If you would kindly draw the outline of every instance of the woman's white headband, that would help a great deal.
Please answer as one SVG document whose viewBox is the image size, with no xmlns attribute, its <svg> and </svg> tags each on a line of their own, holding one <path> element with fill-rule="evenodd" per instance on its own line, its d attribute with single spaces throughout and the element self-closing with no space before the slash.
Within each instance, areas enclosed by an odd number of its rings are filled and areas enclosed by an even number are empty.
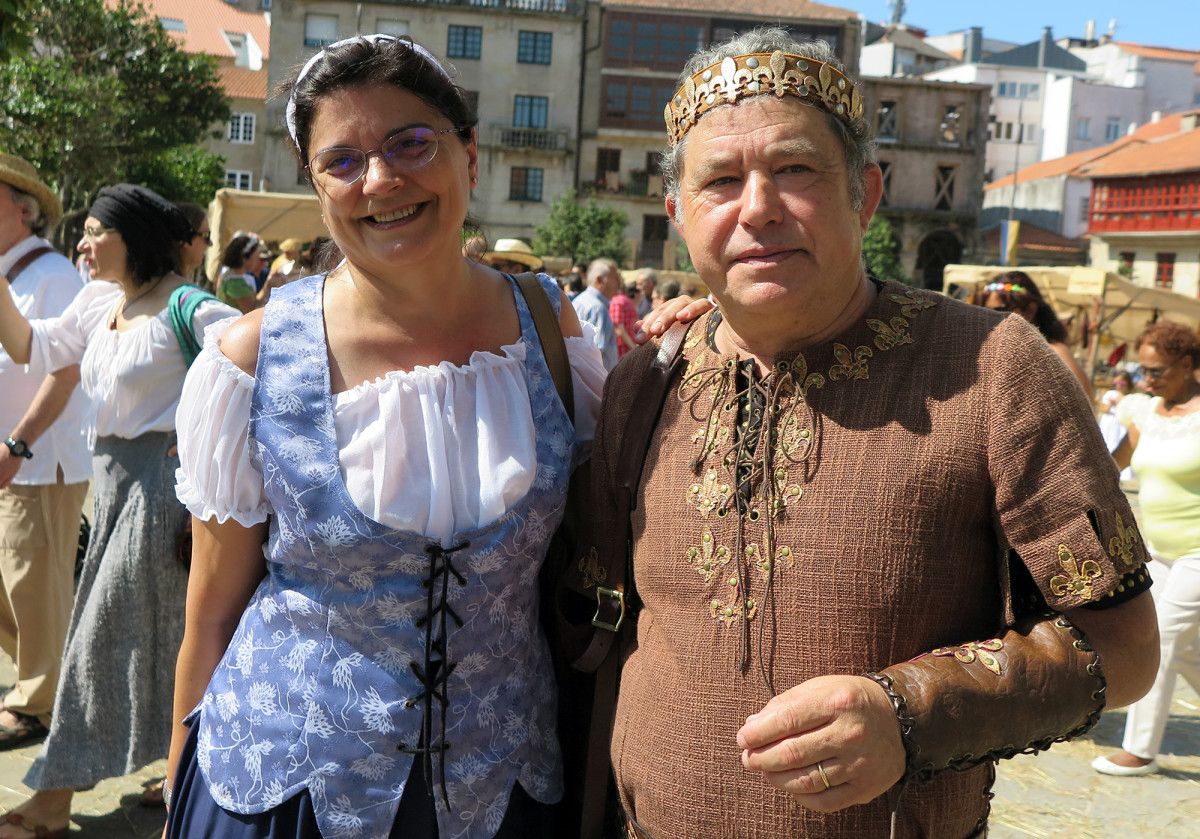
<svg viewBox="0 0 1200 839">
<path fill-rule="evenodd" d="M 402 40 L 392 35 L 380 34 L 358 35 L 338 41 L 324 48 L 312 56 L 303 67 L 297 78 L 285 110 L 285 120 L 288 133 L 295 145 L 299 146 L 295 121 L 295 89 L 317 63 L 323 59 L 328 51 L 360 40 L 372 43 L 398 42 Z M 405 42 L 412 51 L 420 55 L 448 81 L 452 81 L 450 75 L 436 58 L 426 49 L 417 43 L 407 40 Z"/>
</svg>

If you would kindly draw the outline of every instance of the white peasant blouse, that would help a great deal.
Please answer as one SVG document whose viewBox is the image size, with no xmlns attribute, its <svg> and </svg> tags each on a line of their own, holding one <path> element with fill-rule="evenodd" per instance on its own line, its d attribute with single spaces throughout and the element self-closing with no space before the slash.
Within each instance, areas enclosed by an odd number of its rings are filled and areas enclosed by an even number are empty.
<svg viewBox="0 0 1200 839">
<path fill-rule="evenodd" d="M 87 430 L 89 437 L 110 436 L 132 439 L 151 431 L 161 432 L 174 430 L 176 410 L 187 369 L 166 308 L 150 319 L 123 332 L 109 328 L 109 322 L 124 297 L 118 284 L 94 279 L 86 284 L 59 317 L 30 321 L 32 337 L 29 371 L 39 377 L 74 364 L 81 365 L 81 387 L 88 400 Z M 193 317 L 194 332 L 201 336 L 207 327 L 241 313 L 218 301 L 206 301 L 199 306 Z"/>
<path fill-rule="evenodd" d="M 421 533 L 427 538 L 445 540 L 457 532 L 487 525 L 502 516 L 531 489 L 536 470 L 536 432 L 524 377 L 525 345 L 519 341 L 502 347 L 502 354 L 476 351 L 465 365 L 442 364 L 392 372 L 334 396 L 334 419 L 341 474 L 352 500 L 365 515 L 387 527 Z M 246 527 L 265 521 L 271 512 L 260 473 L 250 462 L 249 421 L 254 381 L 223 354 L 217 344 L 228 324 L 221 324 L 206 332 L 205 346 L 188 375 L 177 416 L 181 467 L 177 473 L 177 496 L 197 519 L 234 520 Z M 585 324 L 583 337 L 566 337 L 567 353 L 573 374 L 576 449 L 586 448 L 593 438 L 606 372 L 591 328 Z"/>
</svg>

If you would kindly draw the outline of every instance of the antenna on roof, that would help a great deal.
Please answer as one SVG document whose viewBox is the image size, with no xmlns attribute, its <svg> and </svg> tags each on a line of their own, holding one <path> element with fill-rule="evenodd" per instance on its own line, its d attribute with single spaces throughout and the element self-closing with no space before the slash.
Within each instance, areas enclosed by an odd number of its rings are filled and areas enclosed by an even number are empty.
<svg viewBox="0 0 1200 839">
<path fill-rule="evenodd" d="M 1107 29 L 1107 37 L 1111 40 L 1115 34 L 1115 31 L 1117 27 L 1117 20 L 1115 17 L 1111 17 L 1108 22 Z"/>
<path fill-rule="evenodd" d="M 906 4 L 905 0 L 888 0 L 888 6 L 892 11 L 890 23 L 893 27 L 899 25 L 906 10 Z"/>
</svg>

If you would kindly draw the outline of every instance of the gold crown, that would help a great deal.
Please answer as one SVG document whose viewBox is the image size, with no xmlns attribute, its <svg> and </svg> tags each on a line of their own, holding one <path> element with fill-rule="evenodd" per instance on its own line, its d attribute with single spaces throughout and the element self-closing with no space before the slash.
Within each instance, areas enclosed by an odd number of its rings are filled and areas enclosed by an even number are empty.
<svg viewBox="0 0 1200 839">
<path fill-rule="evenodd" d="M 772 93 L 779 97 L 791 94 L 826 110 L 848 124 L 863 116 L 863 103 L 861 94 L 852 81 L 837 69 L 821 61 L 776 50 L 772 53 L 757 53 L 728 57 L 697 72 L 686 81 L 667 104 L 664 114 L 670 145 L 676 145 L 696 123 L 701 115 L 721 104 L 735 103 L 741 98 Z"/>
</svg>

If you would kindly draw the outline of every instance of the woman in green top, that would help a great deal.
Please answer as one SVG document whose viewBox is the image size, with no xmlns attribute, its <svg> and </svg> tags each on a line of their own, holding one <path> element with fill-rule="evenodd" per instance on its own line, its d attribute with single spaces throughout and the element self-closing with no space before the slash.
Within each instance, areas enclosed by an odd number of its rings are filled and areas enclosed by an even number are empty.
<svg viewBox="0 0 1200 839">
<path fill-rule="evenodd" d="M 244 313 L 248 313 L 265 301 L 265 286 L 263 294 L 257 291 L 255 278 L 262 269 L 263 260 L 259 253 L 261 242 L 255 234 L 236 235 L 226 247 L 222 255 L 222 270 L 218 281 L 216 295 L 222 302 L 235 307 Z"/>
<path fill-rule="evenodd" d="M 1160 666 L 1151 692 L 1129 708 L 1122 752 L 1096 758 L 1092 765 L 1097 771 L 1112 775 L 1144 775 L 1158 771 L 1157 755 L 1163 739 L 1177 676 L 1182 674 L 1195 689 L 1200 690 L 1200 424 L 1200 382 L 1196 381 L 1200 360 L 1200 340 L 1191 329 L 1178 323 L 1160 322 L 1147 328 L 1137 340 L 1138 359 L 1152 398 L 1129 397 L 1121 401 L 1116 412 L 1129 433 L 1114 455 L 1120 468 L 1131 464 L 1140 481 L 1141 530 L 1155 558 L 1148 566 L 1153 578 L 1160 637 Z"/>
</svg>

